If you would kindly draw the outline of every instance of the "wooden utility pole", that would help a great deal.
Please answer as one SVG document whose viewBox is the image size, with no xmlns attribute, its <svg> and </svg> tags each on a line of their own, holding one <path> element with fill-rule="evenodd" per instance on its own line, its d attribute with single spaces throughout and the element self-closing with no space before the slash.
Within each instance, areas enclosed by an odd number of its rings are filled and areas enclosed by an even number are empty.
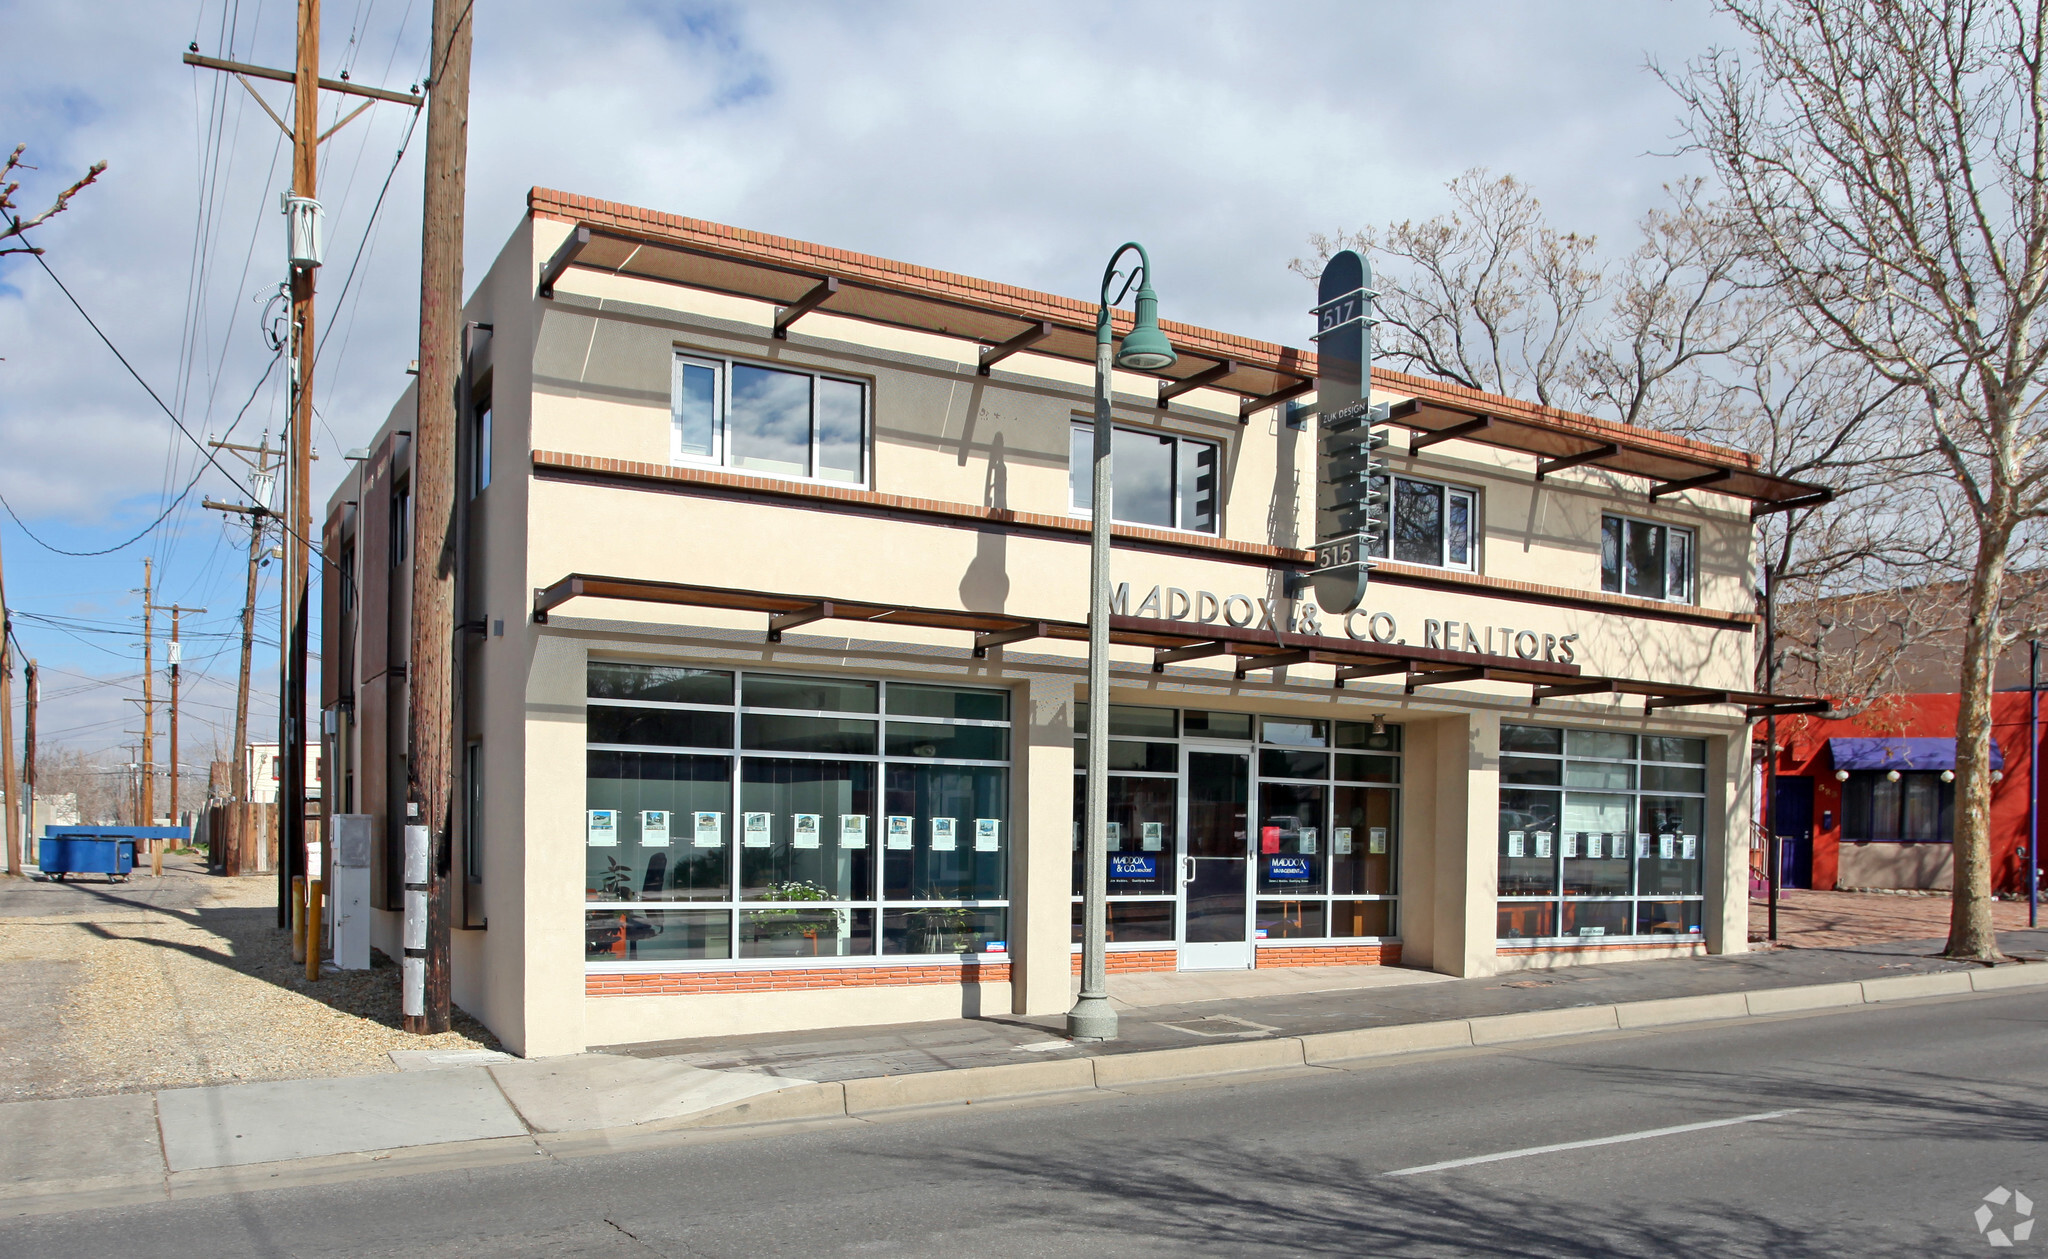
<svg viewBox="0 0 2048 1259">
<path fill-rule="evenodd" d="M 277 926 L 289 927 L 292 878 L 305 876 L 306 667 L 311 523 L 310 476 L 315 348 L 314 300 L 318 250 L 296 257 L 291 266 L 289 337 L 291 408 L 284 445 L 289 464 L 289 501 L 282 515 L 281 652 L 279 734 L 279 792 L 280 848 Z M 289 198 L 311 203 L 317 196 L 318 145 L 379 100 L 419 107 L 423 102 L 417 88 L 409 95 L 318 76 L 320 0 L 298 0 L 295 69 L 286 71 L 203 56 L 194 43 L 183 59 L 188 64 L 231 73 L 262 102 L 251 79 L 293 84 L 290 126 L 264 101 L 263 108 L 293 142 L 293 175 Z M 318 94 L 324 91 L 368 99 L 321 134 L 318 122 Z"/>
<path fill-rule="evenodd" d="M 0 746 L 0 759 L 5 761 L 4 774 L 0 774 L 0 789 L 5 792 L 7 810 L 6 829 L 6 873 L 12 877 L 23 874 L 19 797 L 13 758 L 11 616 L 5 601 L 4 575 L 0 575 Z"/>
<path fill-rule="evenodd" d="M 180 618 L 182 613 L 205 614 L 206 608 L 186 608 L 173 604 L 168 610 L 172 616 L 170 645 L 168 657 L 170 692 L 169 729 L 169 758 L 170 762 L 169 797 L 171 826 L 179 826 L 180 808 L 180 788 L 179 777 L 181 770 L 179 735 L 179 704 L 181 661 Z"/>
<path fill-rule="evenodd" d="M 40 685 L 38 665 L 33 657 L 26 662 L 25 677 L 25 709 L 23 765 L 22 772 L 24 799 L 27 810 L 28 844 L 33 845 L 35 841 L 34 809 L 36 776 L 36 727 Z"/>
<path fill-rule="evenodd" d="M 284 652 L 281 686 L 279 756 L 280 906 L 288 899 L 292 878 L 306 877 L 305 786 L 306 662 L 311 503 L 310 469 L 315 348 L 314 298 L 317 263 L 291 265 L 291 346 L 293 357 L 291 415 L 286 444 L 290 490 L 283 541 L 285 553 L 283 588 L 285 608 L 280 637 Z M 320 0 L 299 0 L 292 137 L 294 158 L 291 194 L 300 198 L 317 199 Z M 280 925 L 288 925 L 288 915 L 280 914 Z"/>
<path fill-rule="evenodd" d="M 153 631 L 154 616 L 152 558 L 144 556 L 145 584 L 142 589 L 144 630 L 143 717 L 141 764 L 141 816 L 137 825 L 148 827 L 156 826 L 155 797 L 154 726 L 154 676 Z M 161 877 L 161 841 L 151 839 L 148 843 L 153 876 Z"/>
<path fill-rule="evenodd" d="M 231 877 L 241 875 L 245 859 L 254 858 L 249 846 L 252 828 L 249 810 L 248 714 L 258 577 L 268 516 L 268 492 L 274 470 L 267 432 L 256 449 L 257 487 L 264 501 L 251 505 L 204 501 L 205 508 L 249 516 L 250 533 L 234 728 L 231 795 L 232 836 L 224 847 L 223 872 Z M 210 444 L 240 451 L 252 449 L 216 442 Z"/>
<path fill-rule="evenodd" d="M 472 35 L 470 0 L 434 0 L 424 196 L 419 367 L 412 481 L 414 532 L 410 650 L 408 660 L 410 743 L 408 795 L 429 835 L 426 941 L 422 1009 L 405 1017 L 406 1030 L 426 1035 L 449 1028 L 451 923 L 451 811 L 453 788 L 452 670 L 455 632 L 454 606 L 456 401 L 461 379 L 464 216 L 467 112 Z"/>
</svg>

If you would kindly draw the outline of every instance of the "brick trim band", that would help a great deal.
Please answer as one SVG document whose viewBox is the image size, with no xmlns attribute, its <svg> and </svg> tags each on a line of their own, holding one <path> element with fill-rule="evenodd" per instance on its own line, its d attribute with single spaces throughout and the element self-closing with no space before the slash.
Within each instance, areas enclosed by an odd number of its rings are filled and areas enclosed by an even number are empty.
<svg viewBox="0 0 2048 1259">
<path fill-rule="evenodd" d="M 633 973 L 587 973 L 586 997 L 602 997 L 811 990 L 849 988 L 1008 983 L 1011 977 L 1010 963 L 974 963 L 962 965 L 827 967 L 750 970 Z"/>
</svg>

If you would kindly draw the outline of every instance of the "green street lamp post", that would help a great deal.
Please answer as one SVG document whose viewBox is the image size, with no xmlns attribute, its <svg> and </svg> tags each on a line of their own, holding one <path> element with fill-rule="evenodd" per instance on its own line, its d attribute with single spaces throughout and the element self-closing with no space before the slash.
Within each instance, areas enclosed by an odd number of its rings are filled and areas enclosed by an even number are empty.
<svg viewBox="0 0 2048 1259">
<path fill-rule="evenodd" d="M 1178 358 L 1157 322 L 1157 298 L 1151 286 L 1149 257 L 1141 245 L 1129 241 L 1116 251 L 1105 270 L 1098 309 L 1091 512 L 1091 578 L 1088 625 L 1088 702 L 1083 853 L 1082 989 L 1066 1020 L 1069 1037 L 1078 1040 L 1109 1040 L 1117 1035 L 1117 1016 L 1106 994 L 1107 764 L 1109 697 L 1110 542 L 1113 511 L 1111 385 L 1112 365 L 1138 371 L 1159 371 L 1174 364 Z M 1111 309 L 1136 287 L 1135 324 L 1118 350 L 1113 345 Z M 1113 300 L 1110 290 L 1120 276 L 1116 266 L 1126 253 L 1136 250 L 1139 262 Z"/>
</svg>

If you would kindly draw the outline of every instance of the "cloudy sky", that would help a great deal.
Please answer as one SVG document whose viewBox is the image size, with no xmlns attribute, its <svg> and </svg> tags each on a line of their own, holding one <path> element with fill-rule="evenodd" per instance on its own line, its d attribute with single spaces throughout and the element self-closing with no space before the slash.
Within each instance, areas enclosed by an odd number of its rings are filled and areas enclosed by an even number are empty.
<svg viewBox="0 0 2048 1259">
<path fill-rule="evenodd" d="M 1733 34 L 1700 0 L 1413 4 L 1381 3 L 762 3 L 744 5 L 476 0 L 467 253 L 473 277 L 504 242 L 537 183 L 1084 297 L 1112 248 L 1132 236 L 1149 245 L 1167 317 L 1306 345 L 1308 288 L 1286 269 L 1311 233 L 1441 213 L 1445 180 L 1479 165 L 1532 183 L 1556 223 L 1618 241 L 1686 163 L 1670 156 L 1676 106 L 1644 63 L 1680 63 Z M 280 68 L 292 61 L 293 0 L 0 3 L 0 34 L 13 53 L 0 101 L 32 164 L 17 199 L 29 211 L 96 159 L 110 170 L 36 237 L 52 270 L 188 430 L 251 441 L 278 428 L 284 397 L 262 319 L 284 271 L 279 196 L 289 172 L 289 143 L 237 82 L 180 64 L 184 48 Z M 231 711 L 246 535 L 199 502 L 247 491 L 209 468 L 33 258 L 0 258 L 0 488 L 6 591 L 19 636 L 44 667 L 43 738 L 116 757 L 138 726 L 141 561 L 153 558 L 159 601 L 209 610 L 186 618 L 187 761 L 203 761 Z M 316 502 L 391 405 L 415 356 L 421 149 L 407 108 L 380 104 L 326 142 L 320 177 L 329 235 L 320 285 Z M 322 74 L 403 90 L 423 75 L 431 0 L 325 0 Z M 275 676 L 275 567 L 264 569 L 259 682 Z M 102 557 L 63 556 L 126 543 L 192 484 L 190 495 L 141 540 Z M 259 689 L 255 729 L 275 720 Z"/>
</svg>

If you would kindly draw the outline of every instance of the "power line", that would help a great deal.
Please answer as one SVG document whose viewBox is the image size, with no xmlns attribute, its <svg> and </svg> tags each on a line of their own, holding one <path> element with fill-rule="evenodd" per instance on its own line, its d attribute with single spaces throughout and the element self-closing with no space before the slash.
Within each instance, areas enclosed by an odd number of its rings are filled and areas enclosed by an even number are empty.
<svg viewBox="0 0 2048 1259">
<path fill-rule="evenodd" d="M 31 253 L 33 257 L 115 357 L 209 464 L 219 471 L 238 489 L 253 498 L 253 492 L 224 467 L 206 446 L 198 440 L 133 366 L 56 274 L 41 253 Z M 307 547 L 309 554 L 324 556 L 315 544 L 299 534 L 280 518 L 278 525 Z"/>
<path fill-rule="evenodd" d="M 21 530 L 29 539 L 45 549 L 61 555 L 82 558 L 104 556 L 124 549 L 139 541 L 152 532 L 174 511 L 185 501 L 206 469 L 203 464 L 195 473 L 175 499 L 153 520 L 139 532 L 122 542 L 111 547 L 89 551 L 75 551 L 55 546 L 37 535 L 29 528 L 4 496 L 0 494 L 0 507 L 4 507 L 7 513 Z M 254 401 L 257 394 L 268 379 L 283 352 L 279 351 L 273 354 L 256 386 L 236 417 L 235 421 L 229 426 L 228 434 L 230 437 Z M 126 360 L 122 359 L 125 367 Z M 110 349 L 112 342 L 108 342 Z M 120 351 L 116 350 L 117 357 Z M 184 425 L 180 424 L 181 431 Z M 103 333 L 101 338 L 105 340 Z"/>
</svg>

